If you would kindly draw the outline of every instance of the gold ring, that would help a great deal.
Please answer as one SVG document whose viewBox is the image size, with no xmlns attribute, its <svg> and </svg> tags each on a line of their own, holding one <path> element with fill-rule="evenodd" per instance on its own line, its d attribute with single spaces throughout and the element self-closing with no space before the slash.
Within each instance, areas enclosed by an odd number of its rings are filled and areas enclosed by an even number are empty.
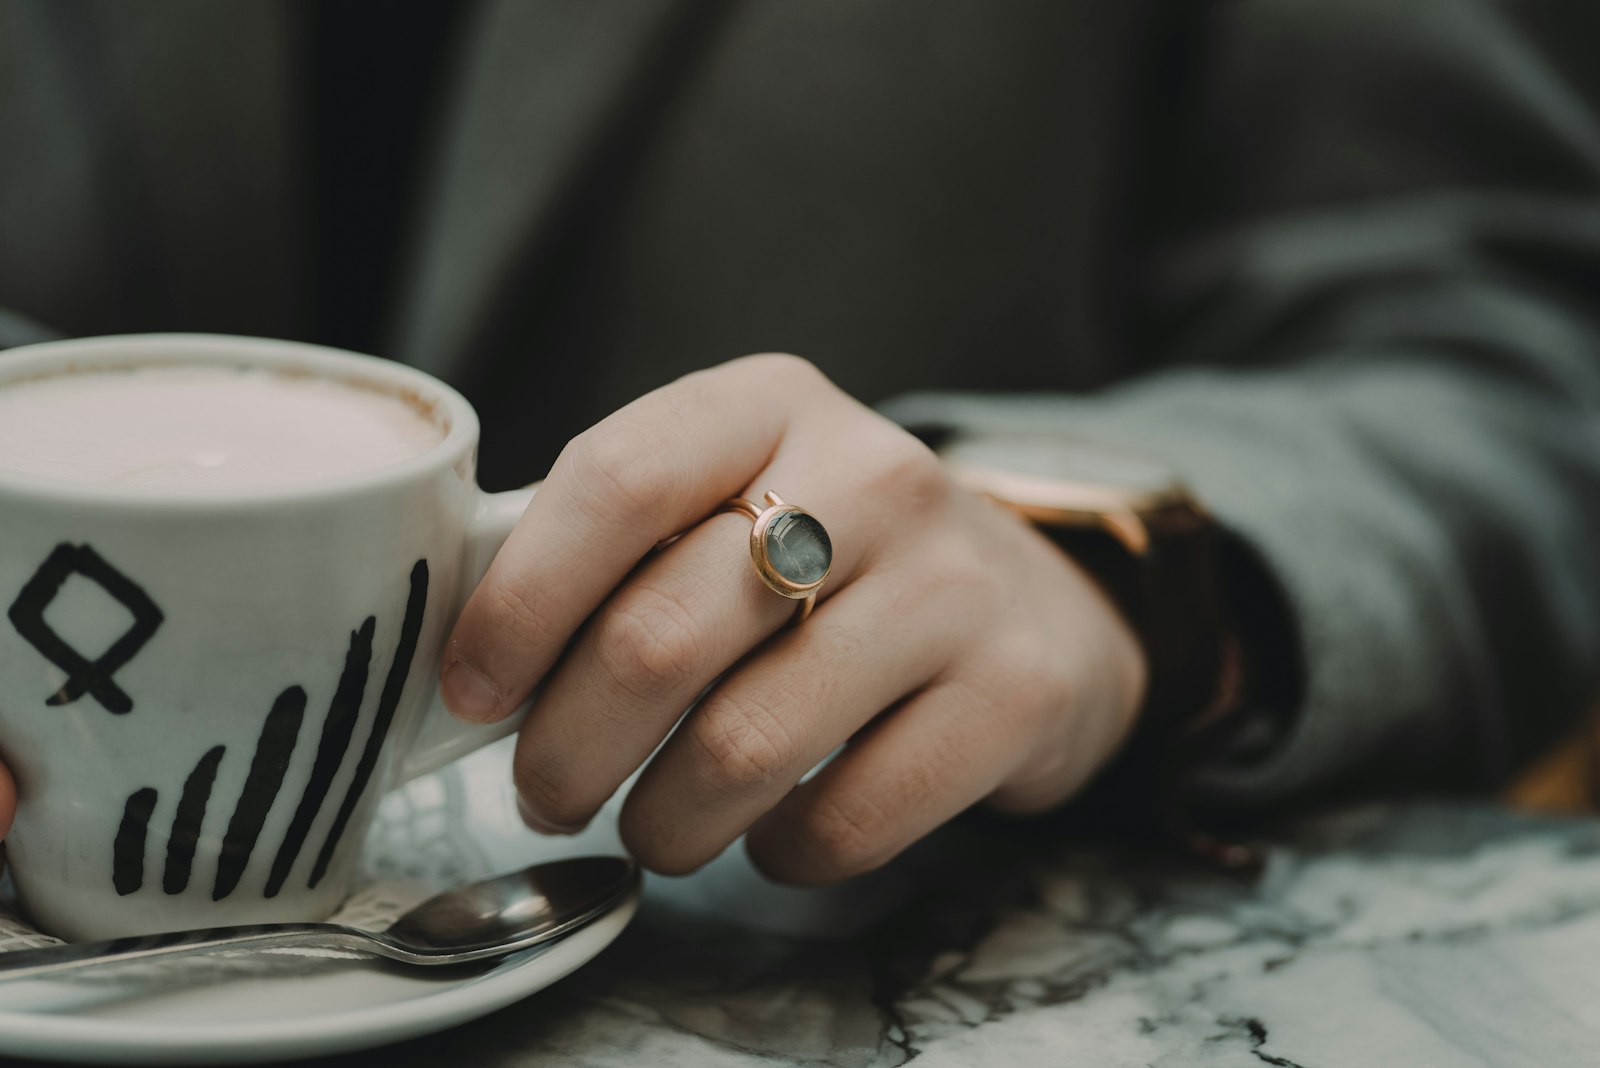
<svg viewBox="0 0 1600 1068">
<path fill-rule="evenodd" d="M 764 494 L 769 506 L 764 508 L 747 499 L 734 497 L 723 503 L 718 512 L 740 512 L 754 521 L 750 537 L 750 551 L 755 570 L 766 585 L 781 596 L 801 602 L 794 622 L 804 620 L 813 609 L 817 591 L 828 577 L 832 561 L 831 540 L 824 526 L 806 510 L 785 502 L 775 492 Z"/>
</svg>

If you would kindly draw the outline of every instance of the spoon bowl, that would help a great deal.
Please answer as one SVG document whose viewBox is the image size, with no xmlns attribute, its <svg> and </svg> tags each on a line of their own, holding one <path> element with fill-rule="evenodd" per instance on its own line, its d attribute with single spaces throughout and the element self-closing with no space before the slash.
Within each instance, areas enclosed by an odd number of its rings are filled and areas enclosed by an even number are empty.
<svg viewBox="0 0 1600 1068">
<path fill-rule="evenodd" d="M 449 954 L 460 960 L 463 954 L 503 955 L 560 937 L 602 915 L 637 885 L 639 877 L 635 862 L 623 857 L 595 856 L 557 861 L 464 885 L 428 899 L 399 917 L 382 935 L 389 941 L 419 954 Z"/>
</svg>

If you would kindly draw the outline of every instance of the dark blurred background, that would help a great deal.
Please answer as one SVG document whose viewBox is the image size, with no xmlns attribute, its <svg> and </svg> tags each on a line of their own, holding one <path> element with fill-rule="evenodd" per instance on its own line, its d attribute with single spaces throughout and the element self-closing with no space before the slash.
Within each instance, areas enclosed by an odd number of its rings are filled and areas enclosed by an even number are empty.
<svg viewBox="0 0 1600 1068">
<path fill-rule="evenodd" d="M 537 478 L 565 440 L 627 400 L 684 372 L 755 350 L 799 351 L 869 403 L 912 388 L 1079 389 L 1130 371 L 1128 330 L 1154 324 L 1128 312 L 1143 228 L 1212 198 L 1180 159 L 1228 131 L 1171 136 L 1203 102 L 1182 84 L 1198 27 L 1181 5 L 1034 0 L 733 2 L 453 3 L 252 0 L 212 4 L 0 1 L 0 126 L 11 142 L 0 170 L 0 302 L 66 335 L 177 329 L 294 337 L 404 359 L 451 378 L 485 413 L 484 479 L 492 487 Z"/>
</svg>

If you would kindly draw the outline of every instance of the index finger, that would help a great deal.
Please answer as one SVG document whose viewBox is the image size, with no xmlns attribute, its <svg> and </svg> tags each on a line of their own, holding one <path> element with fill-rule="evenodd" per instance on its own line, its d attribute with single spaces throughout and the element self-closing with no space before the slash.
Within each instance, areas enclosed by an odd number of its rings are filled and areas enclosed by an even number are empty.
<svg viewBox="0 0 1600 1068">
<path fill-rule="evenodd" d="M 443 699 L 458 717 L 478 721 L 502 719 L 521 704 L 554 662 L 572 634 L 655 545 L 703 519 L 724 500 L 741 492 L 766 465 L 784 437 L 794 395 L 815 389 L 824 380 L 807 362 L 788 356 L 756 356 L 684 377 L 627 405 L 569 442 L 463 611 L 446 645 L 441 680 Z"/>
</svg>

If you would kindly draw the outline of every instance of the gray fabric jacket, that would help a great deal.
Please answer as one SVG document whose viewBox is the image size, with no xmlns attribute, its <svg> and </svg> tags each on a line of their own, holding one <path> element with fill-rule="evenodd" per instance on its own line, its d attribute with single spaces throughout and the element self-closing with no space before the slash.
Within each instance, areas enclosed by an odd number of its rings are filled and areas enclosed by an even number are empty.
<svg viewBox="0 0 1600 1068">
<path fill-rule="evenodd" d="M 1304 701 L 1266 750 L 1215 758 L 1194 770 L 1196 798 L 1257 805 L 1362 781 L 1431 786 L 1492 783 L 1569 721 L 1593 694 L 1600 627 L 1600 95 L 1600 8 L 1577 0 L 1247 0 L 1218 4 L 1077 0 L 476 0 L 451 6 L 369 5 L 372 25 L 329 38 L 327 4 L 0 0 L 0 306 L 0 340 L 150 330 L 211 330 L 331 341 L 404 360 L 455 381 L 482 409 L 489 484 L 536 478 L 565 439 L 625 400 L 684 371 L 748 351 L 782 349 L 809 355 L 846 388 L 904 418 L 978 432 L 1017 425 L 1091 436 L 1163 455 L 1261 556 L 1286 592 L 1303 643 Z"/>
</svg>

